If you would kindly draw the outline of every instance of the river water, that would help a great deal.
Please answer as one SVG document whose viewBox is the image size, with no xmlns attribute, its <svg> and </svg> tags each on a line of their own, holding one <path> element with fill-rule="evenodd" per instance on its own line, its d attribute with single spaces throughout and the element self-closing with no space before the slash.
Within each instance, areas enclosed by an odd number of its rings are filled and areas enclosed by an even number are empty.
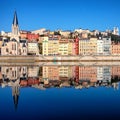
<svg viewBox="0 0 120 120">
<path fill-rule="evenodd" d="M 0 101 L 0 119 L 3 120 L 9 119 L 14 120 L 19 120 L 17 119 L 24 120 L 59 120 L 57 119 L 64 120 L 70 119 L 75 120 L 93 120 L 120 119 L 120 92 L 119 87 L 120 87 L 119 83 L 120 79 L 120 66 L 91 66 L 93 65 L 87 66 L 59 66 L 53 65 L 55 66 L 0 66 L 0 96 L 1 94 Z"/>
</svg>

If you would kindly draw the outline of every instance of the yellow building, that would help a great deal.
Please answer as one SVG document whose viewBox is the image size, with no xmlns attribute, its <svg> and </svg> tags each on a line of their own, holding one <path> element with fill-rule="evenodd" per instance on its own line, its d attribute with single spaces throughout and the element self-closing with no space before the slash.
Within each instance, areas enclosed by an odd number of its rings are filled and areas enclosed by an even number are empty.
<svg viewBox="0 0 120 120">
<path fill-rule="evenodd" d="M 74 55 L 74 43 L 73 39 L 69 39 L 68 42 L 69 40 L 68 45 L 68 55 Z"/>
<path fill-rule="evenodd" d="M 45 55 L 58 55 L 59 47 L 59 37 L 57 36 L 46 36 L 48 37 L 44 37 L 40 38 L 42 39 L 42 54 Z"/>
<path fill-rule="evenodd" d="M 48 44 L 48 55 L 58 55 L 59 47 L 58 48 L 59 44 L 59 39 L 56 35 L 56 38 L 55 36 L 53 37 L 49 37 Z"/>
<path fill-rule="evenodd" d="M 42 55 L 48 55 L 48 35 L 47 37 L 43 36 L 45 37 L 41 37 L 42 43 Z"/>
<path fill-rule="evenodd" d="M 79 40 L 79 54 L 82 55 L 96 55 L 97 53 L 97 38 L 92 38 L 88 39 L 85 39 Z"/>
<path fill-rule="evenodd" d="M 59 42 L 59 55 L 68 55 L 68 39 L 60 39 Z"/>
</svg>

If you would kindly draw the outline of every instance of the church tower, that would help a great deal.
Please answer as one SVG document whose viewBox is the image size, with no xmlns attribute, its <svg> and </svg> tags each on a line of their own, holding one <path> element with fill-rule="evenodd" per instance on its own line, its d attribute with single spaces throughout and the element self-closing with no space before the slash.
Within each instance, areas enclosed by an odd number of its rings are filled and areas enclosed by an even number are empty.
<svg viewBox="0 0 120 120">
<path fill-rule="evenodd" d="M 15 10 L 12 26 L 12 38 L 17 39 L 15 40 L 19 41 L 19 28 L 17 14 Z"/>
</svg>

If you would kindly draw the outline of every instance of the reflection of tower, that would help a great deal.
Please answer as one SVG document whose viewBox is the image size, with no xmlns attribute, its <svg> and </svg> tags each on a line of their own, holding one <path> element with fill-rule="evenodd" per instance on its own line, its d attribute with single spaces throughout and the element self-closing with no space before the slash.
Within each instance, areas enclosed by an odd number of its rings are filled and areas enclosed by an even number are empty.
<svg viewBox="0 0 120 120">
<path fill-rule="evenodd" d="M 12 94 L 14 103 L 15 109 L 17 109 L 19 96 L 19 87 L 20 89 L 19 84 L 19 80 L 15 81 L 12 85 Z"/>
</svg>

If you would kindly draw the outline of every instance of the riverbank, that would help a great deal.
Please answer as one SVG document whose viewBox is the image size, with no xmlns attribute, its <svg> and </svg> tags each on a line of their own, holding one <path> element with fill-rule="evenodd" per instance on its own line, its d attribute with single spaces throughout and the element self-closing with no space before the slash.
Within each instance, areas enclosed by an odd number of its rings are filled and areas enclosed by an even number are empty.
<svg viewBox="0 0 120 120">
<path fill-rule="evenodd" d="M 0 56 L 0 62 L 8 62 L 15 63 L 13 62 L 19 63 L 19 62 L 23 63 L 27 63 L 40 62 L 92 62 L 90 61 L 95 62 L 99 62 L 103 61 L 107 62 L 118 61 L 119 63 L 120 59 L 120 56 L 116 55 L 116 56 L 109 55 L 105 56 L 44 56 L 41 55 L 37 56 Z"/>
<path fill-rule="evenodd" d="M 66 65 L 71 66 L 71 65 L 88 66 L 115 66 L 120 65 L 120 56 L 0 56 L 0 63 L 1 67 L 2 65 L 9 66 L 7 65 L 17 66 L 21 65 L 28 66 L 32 65 L 37 66 L 41 66 L 45 65 L 47 66 L 56 65 L 60 66 L 58 65 Z"/>
</svg>

